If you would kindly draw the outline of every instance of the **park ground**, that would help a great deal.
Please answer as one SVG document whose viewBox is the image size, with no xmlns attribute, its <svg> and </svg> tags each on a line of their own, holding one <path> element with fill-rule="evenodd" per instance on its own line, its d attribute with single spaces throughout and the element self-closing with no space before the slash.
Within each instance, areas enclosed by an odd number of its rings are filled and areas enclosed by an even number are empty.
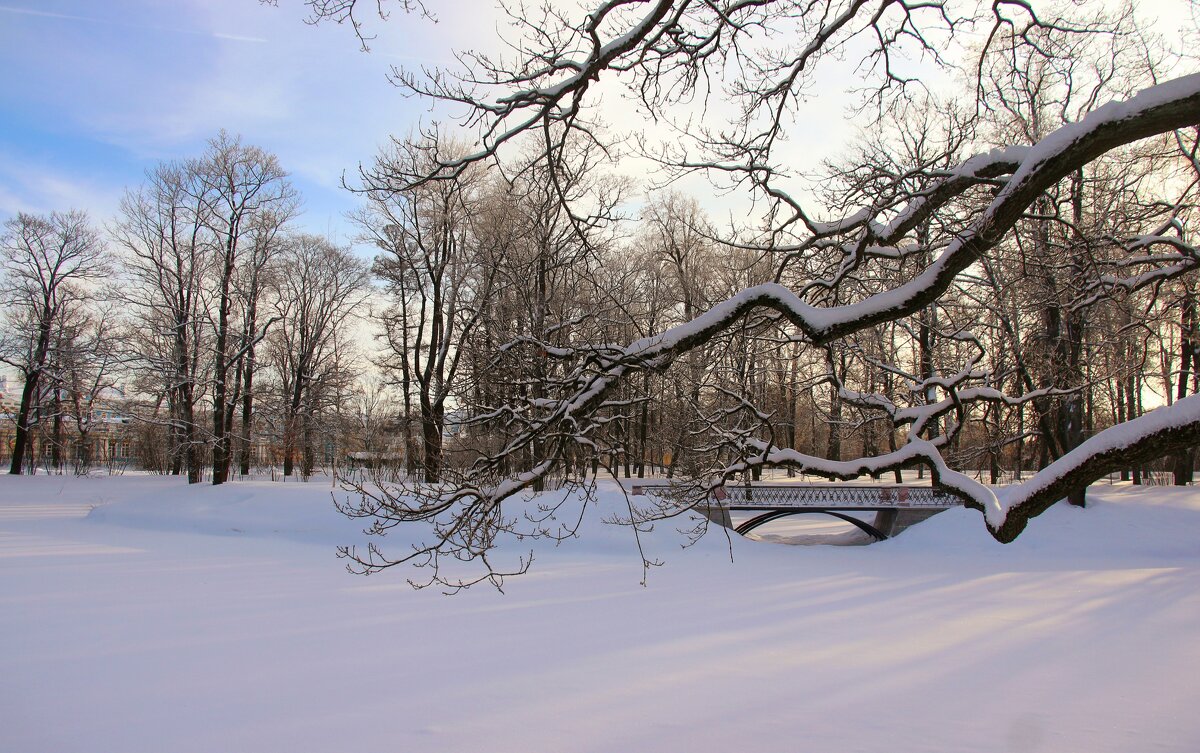
<svg viewBox="0 0 1200 753">
<path fill-rule="evenodd" d="M 755 542 L 712 532 L 690 549 L 670 522 L 641 537 L 647 555 L 665 563 L 644 574 L 629 530 L 602 522 L 626 505 L 615 484 L 603 482 L 577 538 L 558 544 L 519 542 L 516 547 L 535 556 L 530 573 L 507 581 L 503 594 L 483 585 L 453 597 L 407 585 L 414 571 L 397 568 L 367 577 L 347 573 L 335 546 L 363 540 L 358 525 L 334 511 L 329 480 L 304 484 L 253 482 L 187 488 L 177 479 L 135 475 L 84 478 L 0 476 L 0 751 L 162 753 L 229 751 L 597 751 L 888 751 L 1193 752 L 1200 747 L 1200 489 L 1095 485 L 1086 511 L 1060 504 L 1035 520 L 1017 542 L 1003 546 L 988 538 L 978 512 L 948 510 L 888 541 L 864 546 L 794 546 L 778 530 Z M 409 545 L 402 531 L 381 542 L 393 554 Z"/>
</svg>

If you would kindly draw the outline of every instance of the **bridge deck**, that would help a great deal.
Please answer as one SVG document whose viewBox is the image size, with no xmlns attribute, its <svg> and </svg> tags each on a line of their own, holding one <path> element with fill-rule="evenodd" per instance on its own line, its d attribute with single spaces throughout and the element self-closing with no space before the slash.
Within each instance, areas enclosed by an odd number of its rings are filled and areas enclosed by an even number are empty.
<svg viewBox="0 0 1200 753">
<path fill-rule="evenodd" d="M 804 509 L 839 510 L 944 509 L 961 505 L 962 501 L 954 495 L 929 487 L 874 485 L 824 484 L 813 485 L 785 484 L 770 485 L 756 484 L 718 487 L 709 503 L 733 510 L 771 510 Z M 666 495 L 679 486 L 666 483 L 633 484 L 632 491 L 634 495 Z"/>
</svg>

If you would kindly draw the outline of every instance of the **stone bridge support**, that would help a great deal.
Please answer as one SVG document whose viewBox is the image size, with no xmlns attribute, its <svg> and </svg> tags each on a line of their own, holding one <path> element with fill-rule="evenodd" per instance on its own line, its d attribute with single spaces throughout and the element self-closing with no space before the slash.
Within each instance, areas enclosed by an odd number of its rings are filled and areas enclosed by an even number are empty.
<svg viewBox="0 0 1200 753">
<path fill-rule="evenodd" d="M 729 509 L 721 505 L 712 504 L 708 505 L 697 505 L 694 510 L 707 518 L 713 523 L 723 526 L 730 529 L 734 529 Z"/>
<path fill-rule="evenodd" d="M 877 511 L 873 526 L 889 538 L 896 535 L 911 526 L 944 511 L 944 509 L 889 509 Z"/>
</svg>

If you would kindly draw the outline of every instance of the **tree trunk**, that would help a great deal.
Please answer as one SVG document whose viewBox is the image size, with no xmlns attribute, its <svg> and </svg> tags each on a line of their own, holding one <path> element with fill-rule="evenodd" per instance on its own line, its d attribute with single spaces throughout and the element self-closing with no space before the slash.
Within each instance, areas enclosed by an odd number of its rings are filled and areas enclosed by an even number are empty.
<svg viewBox="0 0 1200 753">
<path fill-rule="evenodd" d="M 63 409 L 60 390 L 57 386 L 53 389 L 52 410 L 53 408 L 51 455 L 51 465 L 58 474 L 63 473 L 65 462 L 63 451 L 65 442 L 63 420 Z"/>
<path fill-rule="evenodd" d="M 285 439 L 283 451 L 283 475 L 285 479 L 290 477 L 294 474 L 295 451 L 294 440 L 290 439 Z"/>
<path fill-rule="evenodd" d="M 182 428 L 180 424 L 179 410 L 177 406 L 169 406 L 169 425 L 167 431 L 169 462 L 168 471 L 170 475 L 181 475 L 183 470 L 183 454 L 185 447 Z"/>
<path fill-rule="evenodd" d="M 253 384 L 253 352 L 247 354 L 247 368 L 245 373 L 244 392 L 242 396 L 242 401 L 239 472 L 243 476 L 248 476 L 250 472 L 252 448 L 253 398 L 252 394 Z"/>
<path fill-rule="evenodd" d="M 189 484 L 199 483 L 201 479 L 201 468 L 198 429 L 195 418 L 194 401 L 194 394 L 189 384 L 184 389 L 185 399 L 182 406 L 184 439 L 184 456 Z"/>
<path fill-rule="evenodd" d="M 1197 345 L 1196 338 L 1197 315 L 1195 298 L 1190 287 L 1185 287 L 1181 303 L 1180 328 L 1180 371 L 1177 387 L 1176 400 L 1186 397 L 1190 373 Z M 1180 450 L 1172 458 L 1173 481 L 1176 486 L 1184 486 L 1192 482 L 1192 470 L 1195 460 L 1195 449 Z"/>
<path fill-rule="evenodd" d="M 90 469 L 92 462 L 92 454 L 91 447 L 90 432 L 81 430 L 79 436 L 79 440 L 77 456 L 78 460 L 78 467 L 82 475 L 86 474 Z M 110 450 L 110 460 L 112 459 Z"/>
<path fill-rule="evenodd" d="M 29 370 L 26 375 L 15 427 L 13 452 L 10 468 L 10 475 L 20 475 L 23 470 L 23 464 L 26 453 L 32 449 L 29 421 L 38 392 L 39 384 L 49 348 L 52 322 L 49 318 L 44 318 L 39 325 L 38 337 Z"/>
<path fill-rule="evenodd" d="M 442 405 L 422 403 L 421 417 L 423 448 L 423 457 L 422 461 L 424 481 L 428 483 L 435 483 L 441 480 L 444 418 L 444 410 Z"/>
<path fill-rule="evenodd" d="M 1138 386 L 1136 375 L 1132 370 L 1128 377 L 1125 393 L 1126 399 L 1126 414 L 1125 419 L 1128 421 L 1138 417 L 1137 404 L 1138 406 L 1137 393 Z M 1135 485 L 1142 485 L 1141 465 L 1134 465 L 1132 469 L 1132 483 Z"/>
<path fill-rule="evenodd" d="M 301 478 L 307 481 L 314 474 L 315 464 L 314 433 L 313 429 L 314 417 L 310 410 L 306 410 L 302 419 L 301 446 Z"/>
<path fill-rule="evenodd" d="M 15 424 L 14 442 L 10 467 L 10 475 L 22 475 L 25 457 L 29 449 L 30 439 L 30 429 L 29 420 L 32 410 L 33 398 L 36 392 L 41 371 L 33 371 L 26 377 L 19 406 Z"/>
<path fill-rule="evenodd" d="M 212 459 L 213 485 L 219 485 L 227 481 L 230 464 L 230 444 L 226 426 L 228 380 L 230 366 L 227 352 L 232 298 L 230 288 L 234 270 L 235 254 L 235 239 L 231 234 L 225 244 L 223 269 L 219 294 L 218 313 L 214 351 L 213 382 L 213 440 Z"/>
<path fill-rule="evenodd" d="M 841 460 L 842 442 L 842 402 L 836 382 L 830 382 L 830 415 L 826 454 L 827 459 L 837 461 Z"/>
<path fill-rule="evenodd" d="M 640 413 L 638 425 L 638 439 L 637 476 L 639 479 L 645 477 L 645 468 L 647 452 L 648 418 L 648 403 L 649 379 L 648 374 L 644 380 L 643 396 L 647 399 L 642 403 Z"/>
</svg>

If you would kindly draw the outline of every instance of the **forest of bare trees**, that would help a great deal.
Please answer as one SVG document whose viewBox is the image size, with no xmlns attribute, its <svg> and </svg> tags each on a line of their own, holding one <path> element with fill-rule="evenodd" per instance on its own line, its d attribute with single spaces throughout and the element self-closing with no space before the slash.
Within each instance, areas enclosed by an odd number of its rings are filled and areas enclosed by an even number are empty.
<svg viewBox="0 0 1200 753">
<path fill-rule="evenodd" d="M 655 510 L 630 511 L 630 522 L 677 515 L 720 485 L 774 467 L 839 480 L 917 469 L 980 511 L 995 538 L 1009 542 L 1037 515 L 1062 497 L 1084 506 L 1088 484 L 1111 473 L 1139 480 L 1151 468 L 1171 470 L 1178 484 L 1190 479 L 1200 430 L 1195 371 L 1194 237 L 1200 83 L 1187 49 L 1171 49 L 1139 26 L 1130 7 L 1089 8 L 1006 2 L 990 4 L 660 0 L 606 0 L 573 12 L 551 5 L 510 10 L 509 56 L 464 54 L 459 69 L 394 69 L 393 82 L 460 115 L 478 137 L 469 148 L 438 152 L 443 129 L 426 130 L 423 149 L 437 157 L 431 169 L 386 173 L 393 193 L 447 191 L 486 170 L 542 186 L 568 230 L 569 263 L 551 278 L 530 267 L 512 291 L 534 306 L 498 309 L 474 324 L 470 368 L 458 389 L 464 454 L 448 483 L 363 489 L 350 510 L 382 530 L 409 522 L 430 525 L 427 546 L 393 556 L 377 548 L 345 553 L 367 572 L 405 561 L 430 566 L 429 582 L 458 587 L 438 574 L 441 558 L 478 559 L 485 579 L 499 576 L 487 557 L 500 536 L 570 535 L 539 523 L 505 507 L 509 497 L 607 473 L 627 476 L 657 471 L 695 484 L 687 500 Z M 860 140 L 813 176 L 792 169 L 809 94 L 846 57 L 854 60 Z M 390 9 L 437 13 L 432 4 L 308 0 L 309 20 L 347 22 L 365 46 Z M 602 197 L 631 160 L 658 172 L 623 228 Z M 601 103 L 621 99 L 652 125 L 631 138 L 606 126 Z M 733 191 L 746 196 L 745 214 L 706 218 L 703 200 Z M 708 195 L 677 189 L 699 174 L 710 179 Z M 496 271 L 524 256 L 510 252 L 486 269 Z M 497 307 L 510 297 L 503 283 L 491 291 Z M 519 240 L 533 247 L 537 222 Z"/>
<path fill-rule="evenodd" d="M 678 478 L 694 491 L 683 503 L 630 516 L 673 517 L 722 484 L 777 468 L 834 479 L 899 474 L 910 467 L 982 511 L 991 534 L 1005 542 L 1059 498 L 1086 505 L 1086 485 L 1111 473 L 1141 484 L 1153 472 L 1191 483 L 1200 433 L 1196 205 L 1200 187 L 1200 79 L 1194 61 L 1139 29 L 1130 10 L 1042 9 L 1017 1 L 959 8 L 940 3 L 762 0 L 606 0 L 585 13 L 513 11 L 513 57 L 464 56 L 464 71 L 394 71 L 398 85 L 454 107 L 475 130 L 435 128 L 393 141 L 357 170 L 356 252 L 295 228 L 300 199 L 274 154 L 222 131 L 199 156 L 154 167 L 102 227 L 78 212 L 12 218 L 4 227 L 4 358 L 23 386 L 14 419 L 11 471 L 91 465 L 89 407 L 117 394 L 134 461 L 149 469 L 219 483 L 266 468 L 305 478 L 343 466 L 388 467 L 388 484 L 355 482 L 361 498 L 345 510 L 384 529 L 406 521 L 432 524 L 429 544 L 411 553 L 345 552 L 367 571 L 406 561 L 436 565 L 440 557 L 485 558 L 499 535 L 561 535 L 505 513 L 505 499 L 604 476 Z M 812 175 L 789 169 L 790 139 L 827 59 L 858 58 L 860 139 Z M 436 10 L 407 2 L 307 0 L 311 20 L 349 21 L 363 43 L 388 10 Z M 619 88 L 660 130 L 620 139 L 593 108 Z M 745 208 L 721 217 L 709 200 L 733 190 L 746 195 Z M 631 178 L 628 159 L 657 171 L 651 182 Z M 699 104 L 718 92 L 729 107 Z"/>
</svg>

